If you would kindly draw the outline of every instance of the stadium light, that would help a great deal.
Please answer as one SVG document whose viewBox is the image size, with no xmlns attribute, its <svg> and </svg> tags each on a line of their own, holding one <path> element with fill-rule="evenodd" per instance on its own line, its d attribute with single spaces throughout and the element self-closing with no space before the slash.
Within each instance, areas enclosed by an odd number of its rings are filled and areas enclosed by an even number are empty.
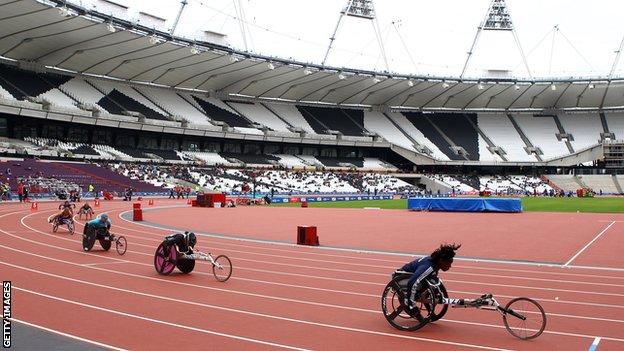
<svg viewBox="0 0 624 351">
<path fill-rule="evenodd" d="M 478 90 L 483 90 L 484 88 L 483 84 L 481 83 L 480 82 L 477 86 Z"/>
<path fill-rule="evenodd" d="M 445 89 L 449 87 L 449 84 L 448 83 L 444 81 L 442 84 L 442 87 Z"/>
<path fill-rule="evenodd" d="M 519 90 L 520 88 L 521 87 L 517 84 L 515 84 L 514 87 L 515 90 Z"/>
<path fill-rule="evenodd" d="M 107 25 L 107 30 L 112 33 L 115 33 L 116 32 L 116 28 L 113 26 L 112 22 L 109 22 Z"/>
<path fill-rule="evenodd" d="M 275 68 L 274 64 L 272 62 L 268 62 L 267 66 L 269 70 L 274 70 Z"/>
<path fill-rule="evenodd" d="M 156 44 L 160 43 L 160 39 L 154 34 L 153 34 L 149 37 L 149 41 L 152 45 L 156 45 Z"/>
<path fill-rule="evenodd" d="M 309 75 L 313 73 L 311 69 L 307 67 L 305 67 L 303 71 L 304 75 Z"/>
<path fill-rule="evenodd" d="M 199 49 L 194 45 L 192 46 L 191 46 L 190 50 L 191 54 L 196 55 L 200 53 Z"/>
<path fill-rule="evenodd" d="M 239 60 L 236 56 L 232 54 L 232 55 L 229 56 L 229 59 L 231 63 L 234 63 L 239 61 Z"/>
<path fill-rule="evenodd" d="M 338 75 L 338 77 L 341 81 L 342 80 L 346 79 L 346 77 L 341 71 Z"/>
<path fill-rule="evenodd" d="M 382 81 L 381 80 L 379 77 L 375 76 L 373 78 L 373 82 L 376 84 Z"/>
<path fill-rule="evenodd" d="M 409 87 L 413 87 L 414 86 L 414 82 L 412 80 L 408 80 L 407 83 Z"/>
<path fill-rule="evenodd" d="M 58 8 L 58 11 L 61 16 L 68 17 L 72 16 L 72 14 L 66 6 L 63 6 Z"/>
<path fill-rule="evenodd" d="M 589 90 L 590 89 L 594 89 L 595 87 L 595 85 L 591 83 L 588 85 Z"/>
<path fill-rule="evenodd" d="M 551 90 L 554 91 L 558 90 L 557 89 L 556 85 L 553 83 L 551 86 Z"/>
</svg>

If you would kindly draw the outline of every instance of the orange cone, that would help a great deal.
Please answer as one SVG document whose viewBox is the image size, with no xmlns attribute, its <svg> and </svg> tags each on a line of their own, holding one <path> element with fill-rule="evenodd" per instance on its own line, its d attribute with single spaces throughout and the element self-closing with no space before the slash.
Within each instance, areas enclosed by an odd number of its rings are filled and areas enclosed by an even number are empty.
<svg viewBox="0 0 624 351">
<path fill-rule="evenodd" d="M 94 202 L 94 206 L 96 207 L 100 207 L 100 203 L 99 199 L 95 199 Z"/>
<path fill-rule="evenodd" d="M 152 199 L 150 199 L 148 203 L 149 206 L 150 204 L 150 206 L 154 205 L 154 200 Z"/>
<path fill-rule="evenodd" d="M 32 202 L 31 205 L 31 211 L 37 211 L 38 209 L 38 203 L 36 202 Z"/>
<path fill-rule="evenodd" d="M 189 204 L 190 206 L 191 202 L 190 198 L 188 199 L 187 200 L 187 204 Z"/>
</svg>

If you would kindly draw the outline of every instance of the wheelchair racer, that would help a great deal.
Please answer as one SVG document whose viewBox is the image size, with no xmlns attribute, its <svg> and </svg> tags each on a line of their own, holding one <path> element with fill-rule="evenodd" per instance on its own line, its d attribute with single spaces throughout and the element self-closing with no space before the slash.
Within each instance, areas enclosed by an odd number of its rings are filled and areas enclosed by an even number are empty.
<svg viewBox="0 0 624 351">
<path fill-rule="evenodd" d="M 61 212 L 55 215 L 49 219 L 49 223 L 58 223 L 59 225 L 73 222 L 73 212 L 71 208 L 65 207 L 67 208 L 63 208 Z"/>
<path fill-rule="evenodd" d="M 109 218 L 108 214 L 104 213 L 98 217 L 86 223 L 83 233 L 86 236 L 88 232 L 86 231 L 90 228 L 94 229 L 98 239 L 103 238 L 110 241 L 114 241 L 114 235 L 110 233 L 110 229 L 113 224 Z"/>
<path fill-rule="evenodd" d="M 408 294 L 407 301 L 404 301 L 406 306 L 412 311 L 415 307 L 415 303 L 419 300 L 421 295 L 427 287 L 426 279 L 438 281 L 438 270 L 447 271 L 451 268 L 456 251 L 461 247 L 461 244 L 443 244 L 428 256 L 417 259 L 403 266 L 400 270 L 413 273 L 407 284 Z"/>
<path fill-rule="evenodd" d="M 169 235 L 165 237 L 165 242 L 170 246 L 176 245 L 177 251 L 181 253 L 187 254 L 191 254 L 193 249 L 197 242 L 196 235 L 192 232 L 187 231 L 183 234 L 179 233 Z"/>
<path fill-rule="evenodd" d="M 90 218 L 95 214 L 92 207 L 86 202 L 85 203 L 79 210 L 79 216 L 85 215 L 85 218 L 89 217 Z"/>
</svg>

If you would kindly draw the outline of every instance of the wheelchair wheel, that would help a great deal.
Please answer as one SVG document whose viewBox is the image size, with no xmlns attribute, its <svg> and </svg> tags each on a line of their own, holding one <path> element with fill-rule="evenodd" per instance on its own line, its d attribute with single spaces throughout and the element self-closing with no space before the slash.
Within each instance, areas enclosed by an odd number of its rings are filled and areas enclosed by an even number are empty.
<svg viewBox="0 0 624 351">
<path fill-rule="evenodd" d="M 112 245 L 112 242 L 104 238 L 100 238 L 99 240 L 98 238 L 101 247 L 106 251 L 109 251 Z"/>
<path fill-rule="evenodd" d="M 73 220 L 72 222 L 67 223 L 68 229 L 71 235 L 73 235 L 75 230 L 75 226 Z"/>
<path fill-rule="evenodd" d="M 183 273 L 186 274 L 192 272 L 195 266 L 195 260 L 191 259 L 178 259 L 176 263 L 177 268 Z"/>
<path fill-rule="evenodd" d="M 381 302 L 382 310 L 387 321 L 394 327 L 399 330 L 412 331 L 419 329 L 426 325 L 429 321 L 429 312 L 424 317 L 421 313 L 421 309 L 418 305 L 411 309 L 404 304 L 408 297 L 407 284 L 408 278 L 401 276 L 397 276 L 389 282 L 383 291 Z"/>
<path fill-rule="evenodd" d="M 58 230 L 58 228 L 59 226 L 57 222 L 56 221 L 53 225 L 52 230 L 55 234 Z"/>
<path fill-rule="evenodd" d="M 215 263 L 213 266 L 213 273 L 217 281 L 223 282 L 227 281 L 230 277 L 232 273 L 232 265 L 230 259 L 224 255 L 220 255 L 215 258 Z"/>
<path fill-rule="evenodd" d="M 430 318 L 430 322 L 434 322 L 442 318 L 446 313 L 448 309 L 448 305 L 444 304 L 440 304 L 436 303 L 432 310 Z M 439 286 L 439 291 L 433 287 L 431 290 L 434 294 L 434 301 L 439 302 L 443 298 L 448 298 L 448 294 L 444 285 L 441 282 Z M 427 310 L 431 310 L 432 305 L 428 304 L 424 304 Z M 439 296 L 441 292 L 442 296 Z"/>
<path fill-rule="evenodd" d="M 116 250 L 117 251 L 119 255 L 124 255 L 127 249 L 127 242 L 124 236 L 118 236 L 115 242 Z"/>
<path fill-rule="evenodd" d="M 177 256 L 177 252 L 175 246 L 167 243 L 163 241 L 158 247 L 155 253 L 154 260 L 154 265 L 157 272 L 162 275 L 169 275 L 173 271 L 176 266 Z"/>
<path fill-rule="evenodd" d="M 503 311 L 503 321 L 505 326 L 509 333 L 518 338 L 524 340 L 528 340 L 533 339 L 541 335 L 545 328 L 546 324 L 546 315 L 544 310 L 539 303 L 532 299 L 524 297 L 520 297 L 510 300 L 504 308 L 498 308 Z"/>
<path fill-rule="evenodd" d="M 84 231 L 83 234 L 83 247 L 84 251 L 89 251 L 93 248 L 96 238 L 96 234 L 94 229 L 88 226 L 86 226 Z"/>
</svg>

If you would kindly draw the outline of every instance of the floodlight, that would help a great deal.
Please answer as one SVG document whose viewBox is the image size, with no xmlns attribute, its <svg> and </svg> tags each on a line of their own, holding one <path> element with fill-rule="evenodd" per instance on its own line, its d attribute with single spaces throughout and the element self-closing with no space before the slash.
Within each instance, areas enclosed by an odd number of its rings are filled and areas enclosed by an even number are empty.
<svg viewBox="0 0 624 351">
<path fill-rule="evenodd" d="M 408 80 L 407 83 L 409 87 L 413 87 L 414 86 L 414 82 L 412 80 Z"/>
<path fill-rule="evenodd" d="M 338 77 L 340 80 L 344 80 L 346 77 L 341 71 L 338 75 Z"/>
<path fill-rule="evenodd" d="M 230 55 L 229 58 L 230 62 L 234 63 L 239 61 L 239 59 L 234 55 Z"/>
<path fill-rule="evenodd" d="M 588 85 L 589 90 L 590 89 L 594 89 L 595 87 L 595 85 L 591 83 Z"/>
<path fill-rule="evenodd" d="M 446 89 L 447 87 L 448 89 L 449 85 L 447 82 L 443 82 L 442 85 L 442 87 Z"/>
<path fill-rule="evenodd" d="M 267 67 L 269 67 L 267 68 L 271 70 L 275 69 L 275 67 L 273 63 L 272 62 L 268 62 Z"/>
<path fill-rule="evenodd" d="M 483 84 L 479 83 L 477 86 L 477 87 L 479 90 L 483 90 L 484 88 Z"/>
<path fill-rule="evenodd" d="M 306 67 L 303 72 L 305 76 L 306 75 L 309 75 L 313 73 L 311 69 L 307 67 Z"/>
<path fill-rule="evenodd" d="M 553 83 L 551 86 L 551 90 L 554 91 L 558 90 L 557 89 L 556 85 Z"/>
<path fill-rule="evenodd" d="M 112 22 L 109 22 L 107 25 L 107 30 L 112 33 L 116 32 L 116 28 L 113 26 Z"/>
<path fill-rule="evenodd" d="M 520 88 L 521 87 L 517 84 L 515 84 L 514 87 L 515 90 L 519 90 Z"/>
<path fill-rule="evenodd" d="M 190 50 L 191 54 L 196 55 L 200 53 L 199 49 L 194 45 L 192 46 L 191 46 Z"/>
<path fill-rule="evenodd" d="M 156 45 L 156 44 L 160 43 L 160 39 L 154 34 L 153 34 L 149 37 L 149 41 L 152 45 Z"/>
<path fill-rule="evenodd" d="M 380 82 L 381 80 L 379 77 L 375 76 L 373 77 L 373 81 L 375 84 Z"/>
</svg>

